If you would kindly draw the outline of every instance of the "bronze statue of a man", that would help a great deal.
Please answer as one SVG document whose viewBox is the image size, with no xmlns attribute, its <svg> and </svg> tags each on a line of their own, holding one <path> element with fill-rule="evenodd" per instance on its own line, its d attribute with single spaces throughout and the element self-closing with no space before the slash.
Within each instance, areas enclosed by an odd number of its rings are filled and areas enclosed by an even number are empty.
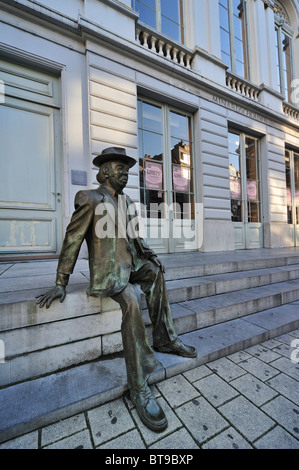
<svg viewBox="0 0 299 470">
<path fill-rule="evenodd" d="M 128 180 L 129 170 L 137 161 L 126 154 L 124 149 L 116 147 L 106 149 L 92 161 L 99 169 L 97 179 L 100 184 L 98 189 L 79 191 L 75 198 L 75 210 L 67 228 L 57 268 L 56 286 L 44 294 L 37 297 L 37 303 L 48 308 L 54 299 L 65 300 L 65 289 L 76 262 L 82 242 L 86 239 L 89 255 L 90 285 L 87 294 L 98 297 L 110 297 L 120 304 L 122 312 L 121 330 L 130 396 L 143 423 L 157 433 L 167 428 L 167 420 L 161 407 L 153 397 L 147 382 L 149 374 L 159 365 L 149 344 L 140 308 L 138 295 L 133 284 L 139 284 L 146 297 L 149 314 L 153 328 L 153 346 L 155 350 L 166 353 L 171 353 L 186 357 L 196 357 L 197 353 L 195 348 L 183 344 L 176 334 L 172 317 L 163 273 L 164 269 L 157 256 L 139 236 L 131 236 L 121 227 L 122 223 L 129 224 L 133 216 L 126 213 L 126 218 L 115 216 L 113 236 L 101 236 L 100 230 L 102 219 L 113 208 L 118 215 L 119 209 L 118 199 L 123 198 L 127 206 L 131 206 L 132 202 L 123 192 Z"/>
</svg>

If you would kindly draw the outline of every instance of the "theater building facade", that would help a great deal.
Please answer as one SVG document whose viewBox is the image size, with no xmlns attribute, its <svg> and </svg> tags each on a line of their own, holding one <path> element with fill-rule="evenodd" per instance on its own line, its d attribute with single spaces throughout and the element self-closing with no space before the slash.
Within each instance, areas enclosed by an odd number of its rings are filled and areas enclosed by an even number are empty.
<svg viewBox="0 0 299 470">
<path fill-rule="evenodd" d="M 126 192 L 137 205 L 144 237 L 157 253 L 178 253 L 195 250 L 207 252 L 299 246 L 299 2 L 295 0 L 69 0 L 1 0 L 0 5 L 0 105 L 1 178 L 0 191 L 0 259 L 40 258 L 57 257 L 61 249 L 64 232 L 73 210 L 74 195 L 79 191 L 98 187 L 93 158 L 108 147 L 121 147 L 139 162 L 131 169 Z"/>
</svg>

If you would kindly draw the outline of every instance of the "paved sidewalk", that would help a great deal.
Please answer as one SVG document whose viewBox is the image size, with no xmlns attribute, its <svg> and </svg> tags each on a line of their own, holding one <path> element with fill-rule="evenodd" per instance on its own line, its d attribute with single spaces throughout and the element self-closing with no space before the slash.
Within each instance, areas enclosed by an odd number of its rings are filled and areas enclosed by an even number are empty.
<svg viewBox="0 0 299 470">
<path fill-rule="evenodd" d="M 174 376 L 152 386 L 152 390 L 166 413 L 169 424 L 167 429 L 162 433 L 157 434 L 149 430 L 140 422 L 135 409 L 127 397 L 120 398 L 4 443 L 0 445 L 0 449 L 142 449 L 158 450 L 174 449 L 181 454 L 182 450 L 211 449 L 299 449 L 299 328 L 289 333 Z"/>
</svg>

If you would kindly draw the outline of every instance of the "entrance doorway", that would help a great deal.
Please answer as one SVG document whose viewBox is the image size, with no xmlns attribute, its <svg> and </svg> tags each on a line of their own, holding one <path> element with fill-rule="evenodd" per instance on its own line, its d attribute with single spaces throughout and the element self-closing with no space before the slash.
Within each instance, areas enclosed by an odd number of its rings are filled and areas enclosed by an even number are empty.
<svg viewBox="0 0 299 470">
<path fill-rule="evenodd" d="M 286 150 L 285 153 L 286 177 L 287 203 L 287 213 L 289 228 L 290 237 L 292 246 L 299 246 L 299 153 L 292 150 Z"/>
<path fill-rule="evenodd" d="M 138 128 L 140 157 L 139 162 L 141 215 L 144 219 L 145 238 L 150 246 L 158 253 L 167 253 L 188 251 L 196 249 L 194 172 L 192 148 L 193 143 L 192 130 L 192 116 L 172 108 L 167 105 L 162 105 L 140 99 L 138 99 Z"/>
<path fill-rule="evenodd" d="M 234 223 L 235 245 L 235 249 L 248 249 L 259 248 L 263 245 L 262 232 L 262 227 L 260 177 L 259 140 L 244 133 L 240 133 L 233 131 L 229 131 L 229 161 L 230 183 L 231 205 L 231 216 Z"/>
<path fill-rule="evenodd" d="M 0 105 L 0 140 L 1 144 L 0 195 L 0 255 L 8 258 L 14 255 L 57 254 L 61 246 L 61 191 L 60 168 L 60 91 L 59 78 L 20 65 L 0 60 L 0 78 L 2 82 L 4 91 Z"/>
</svg>

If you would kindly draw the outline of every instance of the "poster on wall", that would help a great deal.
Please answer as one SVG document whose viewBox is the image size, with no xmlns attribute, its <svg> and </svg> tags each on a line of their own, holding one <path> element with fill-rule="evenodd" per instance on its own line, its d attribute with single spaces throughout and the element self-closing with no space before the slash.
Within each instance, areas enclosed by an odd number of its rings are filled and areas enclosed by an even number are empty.
<svg viewBox="0 0 299 470">
<path fill-rule="evenodd" d="M 231 199 L 241 199 L 241 180 L 237 178 L 231 178 L 230 181 L 230 189 Z"/>
<path fill-rule="evenodd" d="M 252 201 L 256 201 L 257 199 L 257 182 L 255 181 L 248 181 L 247 184 L 247 196 L 248 200 Z"/>
<path fill-rule="evenodd" d="M 190 176 L 189 169 L 180 167 L 181 166 L 173 166 L 173 187 L 174 191 L 181 192 L 188 192 L 189 188 L 189 184 Z"/>
<path fill-rule="evenodd" d="M 163 169 L 162 164 L 155 162 L 153 162 L 145 161 L 145 187 L 148 189 L 162 190 L 163 188 Z"/>
</svg>

